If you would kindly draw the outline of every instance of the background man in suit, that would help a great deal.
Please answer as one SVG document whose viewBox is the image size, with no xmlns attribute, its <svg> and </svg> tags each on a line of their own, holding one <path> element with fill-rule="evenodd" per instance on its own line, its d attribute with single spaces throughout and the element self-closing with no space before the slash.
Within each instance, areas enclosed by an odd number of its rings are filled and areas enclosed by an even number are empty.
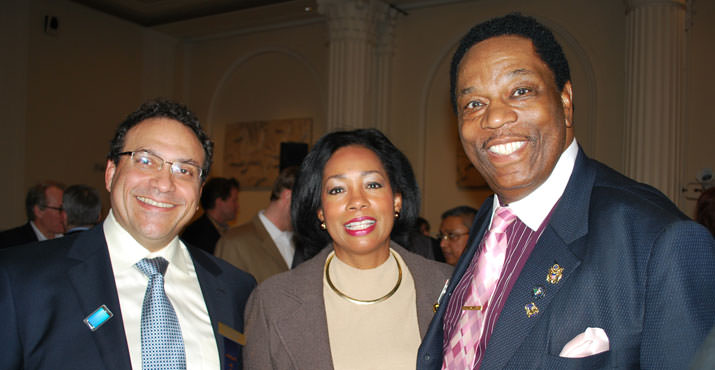
<svg viewBox="0 0 715 370">
<path fill-rule="evenodd" d="M 241 361 L 240 348 L 225 340 L 219 332 L 219 323 L 242 332 L 244 305 L 256 282 L 249 275 L 194 247 L 187 247 L 177 236 L 197 209 L 201 186 L 211 166 L 212 143 L 200 126 L 196 117 L 183 106 L 169 101 L 159 100 L 145 103 L 120 125 L 110 146 L 105 175 L 106 189 L 110 191 L 111 210 L 102 224 L 73 238 L 64 238 L 5 251 L 0 258 L 0 339 L 0 369 L 128 369 L 169 368 L 169 361 L 178 368 L 219 370 L 226 361 Z M 162 359 L 152 358 L 154 354 L 167 355 Z M 155 367 L 149 367 L 149 361 L 155 361 Z M 171 349 L 160 344 L 171 343 Z"/>
<path fill-rule="evenodd" d="M 89 186 L 80 184 L 70 186 L 65 189 L 63 196 L 64 221 L 66 230 L 65 235 L 68 235 L 88 230 L 100 221 L 102 204 L 97 190 Z"/>
<path fill-rule="evenodd" d="M 447 369 L 498 368 L 679 368 L 686 365 L 712 325 L 715 312 L 715 257 L 713 239 L 703 227 L 691 221 L 655 188 L 634 181 L 585 156 L 573 135 L 573 95 L 567 60 L 550 31 L 531 18 L 513 14 L 477 25 L 463 38 L 452 61 L 451 92 L 464 151 L 497 195 L 488 199 L 480 209 L 470 233 L 469 247 L 458 263 L 418 354 L 418 369 L 441 369 L 443 362 Z"/>
<path fill-rule="evenodd" d="M 215 255 L 229 262 L 235 266 L 253 275 L 259 283 L 275 274 L 286 271 L 295 266 L 300 261 L 293 261 L 296 255 L 290 216 L 290 208 L 292 189 L 298 169 L 297 167 L 287 167 L 281 171 L 274 183 L 270 197 L 270 202 L 266 209 L 262 210 L 249 222 L 236 228 L 231 229 L 219 239 L 216 248 Z"/>
<path fill-rule="evenodd" d="M 463 205 L 445 211 L 441 216 L 441 221 L 439 233 L 437 237 L 440 243 L 440 246 L 445 257 L 446 263 L 455 266 L 466 247 L 469 235 L 469 230 L 474 220 L 477 210 L 469 206 Z"/>
<path fill-rule="evenodd" d="M 212 254 L 214 253 L 217 242 L 222 234 L 228 230 L 230 222 L 236 218 L 238 211 L 238 193 L 239 185 L 236 179 L 232 178 L 223 178 L 217 177 L 207 181 L 203 188 L 201 196 L 201 206 L 204 210 L 204 214 L 188 226 L 181 235 L 182 239 L 189 244 L 196 246 Z"/>
<path fill-rule="evenodd" d="M 26 196 L 25 204 L 28 222 L 21 226 L 0 232 L 0 248 L 4 248 L 12 246 L 24 244 L 37 241 L 42 241 L 62 236 L 64 229 L 63 202 L 62 204 L 63 190 L 63 186 L 58 183 L 49 181 L 40 183 L 30 188 Z"/>
</svg>

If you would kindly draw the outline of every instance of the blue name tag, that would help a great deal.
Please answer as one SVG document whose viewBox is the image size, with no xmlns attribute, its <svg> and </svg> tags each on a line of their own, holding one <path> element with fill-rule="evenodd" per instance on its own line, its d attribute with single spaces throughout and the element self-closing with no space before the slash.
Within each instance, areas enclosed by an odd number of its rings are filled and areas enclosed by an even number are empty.
<svg viewBox="0 0 715 370">
<path fill-rule="evenodd" d="M 89 330 L 95 331 L 112 317 L 113 317 L 113 313 L 105 306 L 107 305 L 102 305 L 83 320 L 86 325 L 91 329 Z"/>
</svg>

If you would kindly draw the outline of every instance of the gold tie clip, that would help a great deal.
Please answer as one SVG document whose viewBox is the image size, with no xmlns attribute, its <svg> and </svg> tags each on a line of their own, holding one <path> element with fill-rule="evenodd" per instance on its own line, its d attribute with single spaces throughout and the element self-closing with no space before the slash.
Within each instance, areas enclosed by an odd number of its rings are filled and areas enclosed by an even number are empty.
<svg viewBox="0 0 715 370">
<path fill-rule="evenodd" d="M 486 305 L 482 306 L 462 306 L 462 310 L 479 311 L 486 309 Z M 436 312 L 440 305 L 437 302 L 433 307 L 433 312 Z"/>
</svg>

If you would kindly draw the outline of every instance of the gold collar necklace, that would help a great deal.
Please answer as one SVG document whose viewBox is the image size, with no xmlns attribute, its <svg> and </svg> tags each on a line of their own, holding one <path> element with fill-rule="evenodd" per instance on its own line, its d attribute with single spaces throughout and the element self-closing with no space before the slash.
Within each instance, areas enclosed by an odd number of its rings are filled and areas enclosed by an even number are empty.
<svg viewBox="0 0 715 370">
<path fill-rule="evenodd" d="M 391 297 L 399 288 L 401 284 L 402 278 L 402 270 L 400 264 L 394 251 L 390 250 L 391 253 L 397 265 L 398 271 L 398 278 L 396 284 L 393 289 L 383 296 L 376 299 L 368 300 L 363 300 L 351 297 L 338 290 L 331 280 L 329 272 L 329 267 L 332 260 L 335 255 L 334 254 L 330 255 L 325 264 L 325 276 L 328 284 L 331 289 L 339 296 L 355 304 L 363 305 L 367 305 L 381 302 Z"/>
</svg>

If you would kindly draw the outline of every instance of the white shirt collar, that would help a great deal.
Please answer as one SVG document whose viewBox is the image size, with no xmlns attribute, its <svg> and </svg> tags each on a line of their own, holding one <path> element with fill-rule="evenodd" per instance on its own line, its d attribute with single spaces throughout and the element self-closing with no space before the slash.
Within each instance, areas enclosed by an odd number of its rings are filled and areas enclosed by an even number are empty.
<svg viewBox="0 0 715 370">
<path fill-rule="evenodd" d="M 113 269 L 117 270 L 115 273 L 133 268 L 136 263 L 144 258 L 152 258 L 160 256 L 167 260 L 172 269 L 174 268 L 183 273 L 189 273 L 186 264 L 190 262 L 187 249 L 176 235 L 166 246 L 155 252 L 151 252 L 134 239 L 117 221 L 113 215 L 113 210 L 110 211 L 103 224 L 104 232 Z"/>
<path fill-rule="evenodd" d="M 261 210 L 258 214 L 259 218 L 262 222 L 267 231 L 271 236 L 274 240 L 283 235 L 292 235 L 292 231 L 282 231 L 269 220 L 264 214 L 265 210 Z"/>
<path fill-rule="evenodd" d="M 563 193 L 567 185 L 573 170 L 578 151 L 578 145 L 575 137 L 571 143 L 559 158 L 552 172 L 546 180 L 530 194 L 518 201 L 510 203 L 509 207 L 523 223 L 533 230 L 537 230 L 552 209 Z M 500 203 L 496 194 L 493 201 L 492 215 Z"/>
<path fill-rule="evenodd" d="M 293 231 L 282 231 L 269 220 L 264 214 L 265 210 L 261 210 L 258 214 L 259 218 L 277 247 L 286 264 L 289 268 L 291 267 L 295 252 L 295 247 L 292 241 Z"/>
<path fill-rule="evenodd" d="M 39 242 L 40 241 L 44 241 L 49 239 L 37 228 L 37 227 L 34 222 L 35 221 L 30 221 L 30 224 Z"/>
</svg>

